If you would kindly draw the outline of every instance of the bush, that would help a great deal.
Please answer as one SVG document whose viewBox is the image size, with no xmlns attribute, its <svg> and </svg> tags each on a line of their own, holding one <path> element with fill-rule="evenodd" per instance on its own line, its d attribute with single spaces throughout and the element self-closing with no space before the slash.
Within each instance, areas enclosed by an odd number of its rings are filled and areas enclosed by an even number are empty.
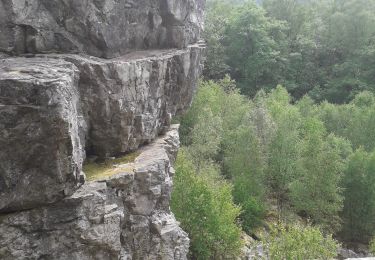
<svg viewBox="0 0 375 260">
<path fill-rule="evenodd" d="M 330 259 L 336 257 L 339 244 L 330 236 L 325 237 L 319 229 L 309 226 L 294 225 L 290 226 L 278 225 L 275 230 L 274 229 L 268 242 L 270 259 L 292 259 L 296 260 L 313 259 Z"/>
<path fill-rule="evenodd" d="M 245 232 L 249 234 L 253 232 L 255 228 L 259 226 L 263 223 L 263 219 L 265 215 L 265 209 L 264 205 L 255 198 L 253 197 L 249 197 L 245 200 L 241 202 L 242 211 L 240 216 L 242 221 L 242 226 Z"/>
</svg>

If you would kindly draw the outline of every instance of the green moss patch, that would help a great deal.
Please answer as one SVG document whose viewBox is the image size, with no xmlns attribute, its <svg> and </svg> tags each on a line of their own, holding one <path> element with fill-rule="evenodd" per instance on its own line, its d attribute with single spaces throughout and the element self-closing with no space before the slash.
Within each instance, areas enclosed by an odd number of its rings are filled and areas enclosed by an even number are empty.
<svg viewBox="0 0 375 260">
<path fill-rule="evenodd" d="M 85 171 L 87 181 L 93 181 L 107 178 L 116 174 L 127 171 L 132 171 L 133 167 L 130 163 L 134 162 L 134 161 L 140 154 L 139 152 L 135 152 L 113 159 L 108 159 L 103 162 L 88 162 L 84 163 L 83 168 L 84 173 Z"/>
</svg>

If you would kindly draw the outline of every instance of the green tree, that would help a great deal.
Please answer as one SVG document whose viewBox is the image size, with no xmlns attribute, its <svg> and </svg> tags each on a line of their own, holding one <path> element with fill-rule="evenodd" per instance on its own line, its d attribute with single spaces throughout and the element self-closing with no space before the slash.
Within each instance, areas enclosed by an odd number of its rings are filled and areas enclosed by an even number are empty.
<svg viewBox="0 0 375 260">
<path fill-rule="evenodd" d="M 243 93 L 251 95 L 255 95 L 257 91 L 264 87 L 272 88 L 277 84 L 280 72 L 283 68 L 282 59 L 280 59 L 280 42 L 277 40 L 284 38 L 283 31 L 284 28 L 283 23 L 265 16 L 265 11 L 253 2 L 249 2 L 235 9 L 225 32 L 225 45 L 227 56 L 227 63 L 231 69 L 231 75 L 238 83 Z"/>
<path fill-rule="evenodd" d="M 261 144 L 259 137 L 256 133 L 253 123 L 251 112 L 254 106 L 248 99 L 238 93 L 238 90 L 234 89 L 228 84 L 224 84 L 225 98 L 221 103 L 222 105 L 221 116 L 223 123 L 223 131 L 221 149 L 221 156 L 219 159 L 222 164 L 223 174 L 230 179 L 234 186 L 233 191 L 234 201 L 243 208 L 240 217 L 244 230 L 250 233 L 258 226 L 261 225 L 265 213 L 264 196 L 265 187 L 264 186 L 264 158 L 262 153 Z M 220 84 L 223 85 L 223 80 Z"/>
<path fill-rule="evenodd" d="M 206 54 L 206 59 L 203 74 L 206 79 L 221 79 L 225 74 L 229 72 L 229 67 L 226 63 L 226 52 L 225 47 L 223 44 L 225 33 L 224 33 L 229 23 L 230 15 L 234 8 L 232 3 L 218 0 L 212 0 L 207 2 L 206 22 L 205 25 L 204 38 L 208 47 Z"/>
<path fill-rule="evenodd" d="M 249 232 L 255 227 L 261 224 L 265 211 L 263 194 L 264 194 L 264 178 L 263 172 L 264 160 L 260 141 L 254 129 L 251 113 L 252 105 L 250 101 L 245 96 L 240 95 L 233 81 L 228 77 L 216 82 L 201 82 L 196 98 L 191 109 L 182 121 L 182 139 L 189 140 L 187 150 L 193 160 L 197 171 L 201 172 L 207 164 L 214 162 L 221 166 L 222 173 L 234 184 L 233 192 L 234 200 L 237 204 L 242 206 L 241 220 L 245 229 Z M 188 134 L 188 138 L 185 137 L 186 133 Z"/>
<path fill-rule="evenodd" d="M 375 126 L 375 108 L 374 95 L 367 91 L 358 94 L 349 104 L 337 105 L 331 104 L 327 102 L 322 103 L 318 108 L 315 113 L 324 123 L 328 131 L 348 139 L 352 144 L 354 149 L 362 146 L 366 151 L 371 152 L 375 147 L 375 133 L 373 130 Z"/>
<path fill-rule="evenodd" d="M 369 245 L 369 249 L 371 253 L 375 254 L 375 238 L 373 238 L 370 243 Z"/>
<path fill-rule="evenodd" d="M 326 131 L 322 122 L 315 118 L 307 118 L 304 123 L 303 136 L 302 156 L 300 161 L 302 170 L 297 178 L 291 186 L 291 194 L 292 202 L 296 209 L 301 213 L 312 219 L 314 224 L 319 224 L 327 230 L 337 231 L 340 224 L 339 213 L 343 206 L 342 190 L 340 187 L 340 182 L 342 178 L 342 173 L 344 169 L 344 159 L 342 158 L 343 150 L 347 149 L 348 143 L 344 140 L 332 135 L 326 136 Z"/>
<path fill-rule="evenodd" d="M 214 159 L 217 155 L 219 151 L 220 147 L 222 127 L 222 119 L 218 116 L 214 116 L 209 107 L 204 109 L 197 118 L 197 121 L 193 128 L 191 133 L 192 137 L 192 144 L 188 147 L 189 151 L 195 162 L 198 169 L 203 166 L 209 161 Z"/>
<path fill-rule="evenodd" d="M 368 243 L 375 233 L 375 153 L 367 153 L 362 149 L 358 149 L 349 159 L 348 166 L 343 179 L 344 193 L 345 200 L 342 215 L 343 221 L 344 223 L 342 233 L 346 240 L 352 242 L 357 242 Z"/>
<path fill-rule="evenodd" d="M 319 64 L 325 71 L 323 74 L 324 80 L 313 92 L 313 96 L 320 100 L 326 99 L 335 103 L 344 103 L 349 101 L 359 92 L 371 88 L 371 84 L 362 73 L 362 70 L 369 71 L 363 66 L 367 59 L 360 55 L 360 53 L 365 54 L 367 50 L 373 46 L 373 39 L 375 31 L 375 21 L 372 16 L 375 10 L 375 0 L 337 0 L 335 1 L 319 1 L 316 8 L 316 17 L 320 19 L 321 23 L 319 31 L 319 38 L 321 45 L 318 50 Z"/>
<path fill-rule="evenodd" d="M 176 174 L 174 178 L 174 189 L 172 195 L 171 207 L 176 217 L 181 223 L 182 228 L 188 232 L 191 243 L 191 256 L 195 259 L 218 259 L 228 257 L 233 257 L 238 255 L 242 246 L 241 235 L 241 229 L 236 220 L 240 213 L 241 209 L 232 203 L 232 186 L 221 179 L 215 170 L 207 168 L 199 173 L 195 172 L 193 163 L 189 156 L 184 150 L 180 150 L 176 163 Z"/>
<path fill-rule="evenodd" d="M 241 218 L 243 227 L 246 232 L 251 233 L 255 227 L 260 225 L 265 214 L 264 197 L 264 182 L 263 163 L 259 147 L 259 143 L 258 140 L 250 127 L 241 126 L 231 134 L 231 142 L 227 144 L 226 149 L 223 151 L 225 156 L 224 163 L 225 172 L 230 178 L 234 186 L 233 192 L 234 200 L 237 204 L 241 205 L 242 209 Z"/>
<path fill-rule="evenodd" d="M 274 196 L 276 200 L 279 218 L 281 220 L 285 207 L 288 206 L 290 193 L 289 192 L 290 186 L 293 180 L 297 177 L 300 170 L 299 164 L 300 158 L 300 140 L 299 133 L 301 125 L 301 117 L 298 109 L 290 104 L 290 98 L 286 90 L 281 87 L 279 87 L 270 93 L 267 101 L 270 112 L 277 127 L 273 138 L 268 149 L 269 149 L 266 174 L 266 178 L 269 189 Z"/>
<path fill-rule="evenodd" d="M 225 90 L 231 93 L 235 94 L 236 91 L 232 92 L 235 88 L 235 82 L 231 80 L 229 76 L 225 76 L 223 79 L 216 81 L 208 80 L 210 81 L 200 81 L 198 90 L 196 94 L 191 107 L 187 113 L 182 117 L 178 119 L 181 124 L 180 130 L 182 143 L 187 146 L 192 144 L 192 131 L 198 121 L 198 117 L 205 116 L 203 111 L 210 111 L 215 118 L 223 116 L 223 108 L 228 110 L 232 108 L 229 103 L 228 107 L 223 105 L 230 100 L 226 98 L 227 95 Z M 238 95 L 235 102 L 244 103 L 240 99 L 245 100 L 245 97 Z M 236 115 L 232 113 L 230 118 L 228 119 L 233 120 L 241 116 L 241 114 Z M 239 103 L 234 104 L 236 105 L 236 107 Z"/>
<path fill-rule="evenodd" d="M 346 103 L 351 101 L 355 95 L 364 90 L 375 92 L 374 74 L 375 40 L 375 21 L 372 16 L 375 11 L 375 0 L 336 0 L 330 1 L 324 0 L 310 1 L 288 0 L 262 0 L 262 6 L 256 4 L 252 1 L 241 1 L 213 0 L 208 3 L 205 37 L 208 45 L 205 75 L 207 79 L 217 79 L 222 77 L 224 73 L 229 73 L 238 83 L 243 93 L 253 96 L 260 89 L 272 89 L 278 84 L 284 85 L 294 98 L 299 99 L 308 93 L 314 100 L 321 101 L 327 100 L 336 103 Z"/>
</svg>

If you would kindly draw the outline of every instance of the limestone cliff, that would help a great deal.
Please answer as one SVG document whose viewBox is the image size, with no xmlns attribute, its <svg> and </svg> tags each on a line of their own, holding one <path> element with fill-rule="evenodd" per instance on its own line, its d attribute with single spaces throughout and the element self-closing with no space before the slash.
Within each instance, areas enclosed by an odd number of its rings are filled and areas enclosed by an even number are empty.
<svg viewBox="0 0 375 260">
<path fill-rule="evenodd" d="M 120 0 L 47 0 L 0 0 L 0 259 L 185 259 L 188 249 L 188 236 L 180 229 L 169 208 L 174 159 L 178 146 L 178 135 L 175 127 L 170 129 L 171 120 L 173 116 L 186 110 L 190 105 L 201 69 L 203 47 L 199 42 L 202 25 L 204 0 L 142 0 L 138 1 Z M 116 165 L 108 175 L 86 182 L 83 166 L 88 157 L 101 161 L 138 150 L 140 154 L 133 163 Z"/>
<path fill-rule="evenodd" d="M 66 0 L 0 0 L 0 51 L 9 53 L 72 52 L 85 52 L 94 56 L 112 58 L 137 49 L 181 48 L 198 41 L 202 28 L 202 24 L 204 4 L 204 0 Z"/>
<path fill-rule="evenodd" d="M 56 203 L 20 212 L 2 215 L 0 222 L 0 253 L 1 259 L 150 259 L 186 259 L 189 241 L 185 232 L 181 230 L 169 208 L 169 203 L 173 171 L 172 165 L 175 158 L 178 146 L 178 133 L 176 128 L 172 128 L 166 135 L 144 148 L 136 159 L 134 163 L 119 165 L 113 170 L 115 174 L 97 181 L 87 182 L 72 195 Z"/>
</svg>

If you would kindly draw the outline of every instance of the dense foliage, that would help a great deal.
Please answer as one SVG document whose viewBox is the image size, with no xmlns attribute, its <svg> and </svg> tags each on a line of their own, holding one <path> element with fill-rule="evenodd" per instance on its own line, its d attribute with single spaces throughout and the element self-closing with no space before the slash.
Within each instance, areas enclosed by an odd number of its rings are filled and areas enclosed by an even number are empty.
<svg viewBox="0 0 375 260">
<path fill-rule="evenodd" d="M 374 255 L 375 253 L 375 237 L 372 241 L 371 239 L 370 246 L 369 250 L 370 248 L 370 253 L 371 251 Z"/>
<path fill-rule="evenodd" d="M 375 226 L 375 153 L 368 153 L 360 149 L 350 156 L 345 174 L 344 183 L 345 193 L 344 191 L 345 199 L 344 204 L 343 219 L 346 225 L 344 225 L 343 234 L 347 240 L 356 241 L 370 240 L 374 236 Z"/>
<path fill-rule="evenodd" d="M 176 175 L 174 180 L 175 184 L 171 204 L 172 209 L 178 219 L 181 223 L 182 228 L 188 233 L 191 240 L 190 251 L 192 259 L 219 259 L 224 257 L 234 256 L 239 253 L 242 243 L 240 238 L 241 230 L 236 220 L 240 212 L 240 208 L 232 203 L 232 186 L 221 178 L 214 167 L 208 166 L 198 172 L 194 166 L 194 159 L 191 159 L 188 151 L 181 150 L 176 163 Z"/>
<path fill-rule="evenodd" d="M 298 260 L 311 259 L 331 259 L 335 257 L 338 246 L 337 242 L 330 236 L 325 237 L 319 229 L 309 226 L 304 227 L 297 225 L 287 226 L 280 225 L 271 233 L 271 237 L 269 240 L 269 255 L 270 259 L 294 259 Z"/>
<path fill-rule="evenodd" d="M 375 217 L 375 17 L 375 0 L 265 0 L 261 1 L 239 0 L 209 0 L 205 36 L 208 47 L 203 79 L 190 111 L 180 119 L 181 140 L 184 147 L 177 162 L 172 208 L 191 238 L 193 259 L 217 259 L 235 256 L 240 252 L 242 231 L 258 237 L 259 227 L 264 227 L 271 234 L 261 237 L 266 251 L 272 259 L 329 259 L 336 256 L 338 244 L 332 236 L 347 244 L 363 243 L 375 250 Z M 274 231 L 267 229 L 276 222 L 278 226 Z"/>
<path fill-rule="evenodd" d="M 237 1 L 235 5 L 232 0 L 209 0 L 208 5 L 206 27 L 206 37 L 208 48 L 205 77 L 209 79 L 221 79 L 225 73 L 229 73 L 237 82 L 243 93 L 253 96 L 260 89 L 272 89 L 278 84 L 284 85 L 294 98 L 300 98 L 307 93 L 317 101 L 326 99 L 332 102 L 341 103 L 349 101 L 358 93 L 365 90 L 375 92 L 375 20 L 373 15 L 375 11 L 375 0 L 311 0 L 307 1 L 293 0 L 263 0 L 261 6 L 250 0 Z"/>
<path fill-rule="evenodd" d="M 236 238 L 240 239 L 233 223 L 238 216 L 243 230 L 250 234 L 263 225 L 269 212 L 275 211 L 278 221 L 289 223 L 289 214 L 294 214 L 323 229 L 325 235 L 332 233 L 347 242 L 355 242 L 368 243 L 375 234 L 375 157 L 373 137 L 370 133 L 365 136 L 359 134 L 372 128 L 375 108 L 375 96 L 369 92 L 360 93 L 348 104 L 336 105 L 325 102 L 316 105 L 308 96 L 294 104 L 286 89 L 280 86 L 268 93 L 261 91 L 251 100 L 239 93 L 231 79 L 227 77 L 219 81 L 202 81 L 191 109 L 181 120 L 181 137 L 190 161 L 190 166 L 182 167 L 178 162 L 174 203 L 174 210 L 186 229 L 191 231 L 193 244 L 205 246 L 200 239 L 204 237 L 198 230 L 203 230 L 195 216 L 201 220 L 202 214 L 208 218 L 220 217 L 218 211 L 212 210 L 210 202 L 199 203 L 188 195 L 197 180 L 209 182 L 200 192 L 194 191 L 195 197 L 222 183 L 230 182 L 232 186 L 226 190 L 227 204 L 231 200 L 241 207 L 241 211 L 232 204 L 226 211 L 229 215 L 220 223 L 227 223 L 229 230 L 236 230 Z M 220 176 L 228 180 L 213 183 L 205 176 Z M 200 249 L 193 249 L 198 255 L 202 255 Z M 216 237 L 226 239 L 223 232 Z M 209 211 L 204 213 L 203 207 L 208 207 Z M 194 240 L 195 232 L 200 235 Z M 291 237 L 297 236 L 294 232 Z"/>
</svg>

